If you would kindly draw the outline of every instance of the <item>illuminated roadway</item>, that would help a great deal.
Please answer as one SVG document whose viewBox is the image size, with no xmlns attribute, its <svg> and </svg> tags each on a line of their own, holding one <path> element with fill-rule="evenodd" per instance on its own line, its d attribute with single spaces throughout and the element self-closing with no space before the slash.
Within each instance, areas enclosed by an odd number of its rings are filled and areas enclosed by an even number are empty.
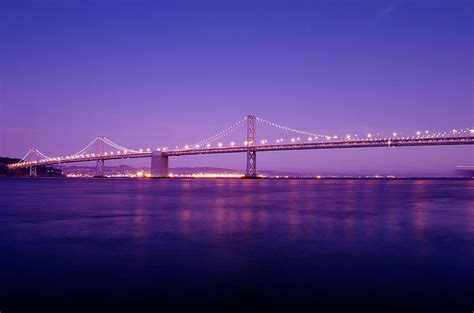
<svg viewBox="0 0 474 313">
<path fill-rule="evenodd" d="M 401 138 L 362 140 L 352 140 L 283 144 L 259 145 L 255 146 L 255 152 L 278 151 L 310 150 L 325 149 L 358 148 L 395 147 L 445 146 L 450 145 L 467 145 L 474 144 L 474 136 L 464 136 L 462 137 L 441 137 L 419 138 Z M 9 165 L 9 168 L 23 168 L 32 166 L 47 165 L 52 165 L 101 160 L 129 159 L 134 158 L 150 158 L 153 151 L 135 152 L 130 151 L 121 153 L 94 155 L 81 155 L 68 157 L 54 158 L 30 162 L 22 162 Z M 187 149 L 165 150 L 160 151 L 163 156 L 174 156 L 197 155 L 212 154 L 235 153 L 244 153 L 248 151 L 248 146 L 237 146 L 233 147 L 204 148 L 196 149 Z"/>
</svg>

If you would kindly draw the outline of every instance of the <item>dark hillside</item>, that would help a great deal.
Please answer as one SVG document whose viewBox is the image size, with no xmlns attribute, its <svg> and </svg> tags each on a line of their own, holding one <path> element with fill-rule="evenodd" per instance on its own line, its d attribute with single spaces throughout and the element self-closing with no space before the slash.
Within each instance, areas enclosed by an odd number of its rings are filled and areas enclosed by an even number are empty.
<svg viewBox="0 0 474 313">
<path fill-rule="evenodd" d="M 24 177 L 29 175 L 29 168 L 26 168 L 11 170 L 8 168 L 8 164 L 16 163 L 20 161 L 20 159 L 3 157 L 0 157 L 0 176 L 17 177 Z M 38 176 L 43 177 L 64 177 L 62 170 L 44 166 L 37 166 L 37 172 Z"/>
</svg>

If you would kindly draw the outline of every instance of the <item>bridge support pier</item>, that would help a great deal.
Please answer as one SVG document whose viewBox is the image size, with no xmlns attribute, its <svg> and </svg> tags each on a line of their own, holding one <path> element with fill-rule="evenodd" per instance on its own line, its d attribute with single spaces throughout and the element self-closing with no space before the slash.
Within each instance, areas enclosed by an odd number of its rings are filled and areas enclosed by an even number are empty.
<svg viewBox="0 0 474 313">
<path fill-rule="evenodd" d="M 32 177 L 37 177 L 37 167 L 35 166 L 30 166 L 29 169 L 29 176 Z"/>
<path fill-rule="evenodd" d="M 105 163 L 104 159 L 99 159 L 98 161 L 97 159 L 96 169 L 96 173 L 95 177 L 104 177 L 104 167 Z"/>
<path fill-rule="evenodd" d="M 169 172 L 168 159 L 168 155 L 161 153 L 163 152 L 154 151 L 153 153 L 152 151 L 151 162 L 151 177 L 159 178 L 163 178 L 168 177 Z"/>
</svg>

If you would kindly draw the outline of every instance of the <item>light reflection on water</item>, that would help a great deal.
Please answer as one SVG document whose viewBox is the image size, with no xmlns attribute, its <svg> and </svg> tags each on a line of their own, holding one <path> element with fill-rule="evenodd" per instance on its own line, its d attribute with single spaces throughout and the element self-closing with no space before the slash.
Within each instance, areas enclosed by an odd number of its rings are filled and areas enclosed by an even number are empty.
<svg viewBox="0 0 474 313">
<path fill-rule="evenodd" d="M 0 179 L 0 249 L 8 258 L 1 258 L 0 276 L 7 287 L 5 302 L 20 305 L 20 295 L 31 293 L 39 304 L 44 293 L 59 293 L 72 299 L 77 293 L 92 296 L 100 294 L 105 300 L 118 298 L 125 303 L 137 305 L 134 296 L 141 295 L 143 303 L 177 305 L 172 299 L 184 295 L 202 303 L 211 294 L 218 294 L 225 303 L 238 300 L 242 307 L 272 303 L 277 307 L 299 303 L 325 307 L 341 296 L 350 299 L 351 307 L 386 301 L 414 306 L 453 307 L 454 303 L 460 307 L 470 307 L 474 276 L 471 269 L 474 258 L 474 181 L 276 180 L 116 180 Z"/>
</svg>

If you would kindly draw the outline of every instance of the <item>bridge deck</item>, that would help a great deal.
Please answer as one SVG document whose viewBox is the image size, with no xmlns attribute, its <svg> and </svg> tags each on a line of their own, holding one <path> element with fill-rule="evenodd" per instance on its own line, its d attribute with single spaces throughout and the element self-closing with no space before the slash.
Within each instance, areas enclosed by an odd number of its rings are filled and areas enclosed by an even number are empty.
<svg viewBox="0 0 474 313">
<path fill-rule="evenodd" d="M 274 151 L 308 150 L 323 149 L 360 148 L 391 147 L 429 146 L 448 145 L 465 145 L 474 144 L 474 136 L 466 136 L 464 137 L 441 137 L 427 138 L 389 139 L 365 140 L 339 141 L 318 142 L 310 143 L 300 143 L 269 145 L 260 145 L 255 147 L 257 152 Z M 110 155 L 91 156 L 63 158 L 56 158 L 53 160 L 45 160 L 37 162 L 28 162 L 9 164 L 9 168 L 21 168 L 42 165 L 52 165 L 92 161 L 151 157 L 152 152 L 135 152 Z M 208 148 L 198 149 L 185 149 L 162 151 L 163 155 L 172 156 L 230 153 L 242 153 L 247 151 L 247 146 L 238 146 L 236 147 Z"/>
</svg>

